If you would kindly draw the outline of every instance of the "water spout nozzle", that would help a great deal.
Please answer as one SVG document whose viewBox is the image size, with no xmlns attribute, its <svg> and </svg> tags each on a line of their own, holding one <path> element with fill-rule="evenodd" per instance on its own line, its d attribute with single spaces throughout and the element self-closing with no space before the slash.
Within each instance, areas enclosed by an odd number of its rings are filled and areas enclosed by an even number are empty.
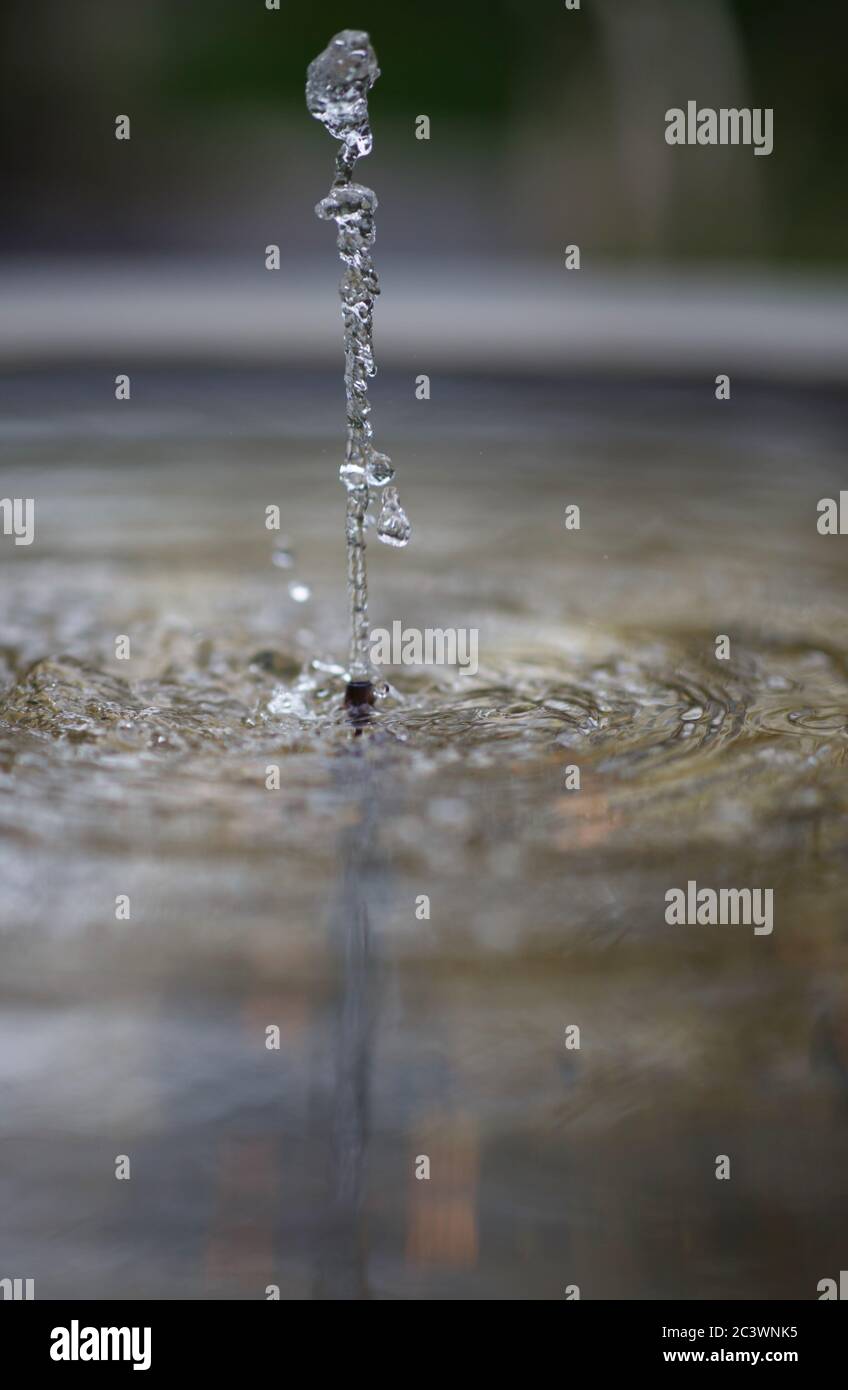
<svg viewBox="0 0 848 1390">
<path fill-rule="evenodd" d="M 360 725 L 368 722 L 371 716 L 371 708 L 375 703 L 375 692 L 373 684 L 368 678 L 352 680 L 348 682 L 345 692 L 344 705 L 354 723 Z"/>
</svg>

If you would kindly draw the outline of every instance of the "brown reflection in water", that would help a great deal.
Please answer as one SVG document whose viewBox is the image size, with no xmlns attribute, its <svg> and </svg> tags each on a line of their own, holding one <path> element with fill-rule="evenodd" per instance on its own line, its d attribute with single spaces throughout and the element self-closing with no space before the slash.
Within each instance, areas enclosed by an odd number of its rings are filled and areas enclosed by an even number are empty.
<svg viewBox="0 0 848 1390">
<path fill-rule="evenodd" d="M 474 1117 L 468 1113 L 430 1115 L 418 1124 L 411 1135 L 410 1180 L 407 1221 L 406 1258 L 408 1263 L 437 1263 L 459 1267 L 476 1265 L 479 1249 L 477 1203 L 479 1147 Z M 418 1156 L 427 1156 L 430 1161 L 430 1179 L 417 1179 L 414 1169 Z"/>
<path fill-rule="evenodd" d="M 621 815 L 612 808 L 607 797 L 602 793 L 596 793 L 583 789 L 580 794 L 560 797 L 553 802 L 552 814 L 556 822 L 564 824 L 565 828 L 554 833 L 554 845 L 567 852 L 577 849 L 595 848 L 605 843 L 621 821 Z"/>
<path fill-rule="evenodd" d="M 226 1137 L 219 1146 L 217 1169 L 217 1188 L 211 1234 L 205 1257 L 205 1273 L 207 1281 L 214 1284 L 234 1279 L 253 1282 L 264 1287 L 273 1282 L 274 1260 L 273 1234 L 264 1220 L 265 1209 L 277 1198 L 280 1179 L 279 1146 L 275 1137 L 256 1136 L 248 1138 Z"/>
</svg>

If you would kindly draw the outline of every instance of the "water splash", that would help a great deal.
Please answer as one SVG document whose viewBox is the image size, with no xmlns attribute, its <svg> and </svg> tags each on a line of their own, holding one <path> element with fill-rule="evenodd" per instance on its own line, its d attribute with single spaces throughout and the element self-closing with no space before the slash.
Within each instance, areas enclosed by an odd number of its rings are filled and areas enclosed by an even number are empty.
<svg viewBox="0 0 848 1390">
<path fill-rule="evenodd" d="M 346 526 L 348 592 L 351 612 L 350 678 L 357 681 L 371 677 L 368 649 L 367 586 L 365 531 L 373 490 L 387 488 L 377 525 L 378 539 L 396 548 L 408 544 L 412 528 L 392 486 L 395 471 L 388 456 L 373 449 L 367 382 L 377 373 L 373 353 L 373 308 L 380 284 L 369 253 L 375 239 L 374 215 L 378 204 L 374 191 L 351 180 L 357 160 L 370 153 L 373 141 L 368 116 L 367 94 L 379 75 L 376 56 L 365 31 L 343 30 L 308 67 L 306 90 L 307 108 L 341 144 L 336 159 L 336 175 L 330 193 L 315 206 L 318 218 L 336 222 L 338 251 L 345 268 L 340 284 L 344 333 L 347 439 L 339 477 L 347 490 Z"/>
</svg>

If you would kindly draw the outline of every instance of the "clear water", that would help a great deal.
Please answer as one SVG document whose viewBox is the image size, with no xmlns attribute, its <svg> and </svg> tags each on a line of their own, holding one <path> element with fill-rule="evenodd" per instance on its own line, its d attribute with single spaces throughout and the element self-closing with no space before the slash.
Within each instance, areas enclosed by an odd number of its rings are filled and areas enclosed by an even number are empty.
<svg viewBox="0 0 848 1390">
<path fill-rule="evenodd" d="M 327 48 L 309 65 L 306 89 L 307 108 L 341 142 L 337 157 L 336 176 L 331 192 L 315 207 L 318 217 L 336 223 L 338 251 L 345 269 L 340 286 L 344 332 L 347 432 L 345 458 L 339 473 L 348 493 L 346 519 L 347 573 L 351 623 L 349 674 L 355 679 L 370 676 L 366 543 L 365 533 L 373 490 L 385 487 L 395 475 L 390 458 L 374 449 L 367 382 L 377 374 L 373 348 L 373 308 L 380 286 L 370 253 L 375 237 L 376 196 L 372 190 L 351 180 L 358 158 L 370 154 L 373 142 L 368 115 L 367 95 L 380 73 L 367 33 L 347 29 L 334 36 Z M 411 538 L 411 526 L 400 503 L 396 487 L 386 488 L 377 520 L 377 538 L 394 547 L 405 547 Z"/>
<path fill-rule="evenodd" d="M 815 533 L 815 503 L 844 479 L 845 410 L 825 397 L 755 390 L 723 417 L 695 391 L 582 383 L 444 382 L 437 414 L 408 401 L 408 383 L 384 379 L 386 431 L 409 459 L 420 540 L 401 568 L 377 550 L 374 623 L 478 627 L 481 669 L 474 679 L 439 671 L 394 670 L 369 730 L 357 736 L 341 710 L 347 636 L 333 514 L 331 380 L 254 375 L 133 379 L 147 408 L 119 428 L 81 377 L 4 381 L 4 491 L 37 498 L 37 543 L 28 550 L 3 542 L 0 780 L 2 934 L 0 1246 L 8 1272 L 37 1278 L 37 1296 L 263 1298 L 273 1282 L 286 1298 L 555 1298 L 577 1282 L 584 1297 L 805 1298 L 844 1265 L 848 1034 L 845 848 L 848 656 L 843 545 Z M 666 927 L 664 892 L 688 881 L 774 887 L 776 929 Z M 264 508 L 284 492 L 286 542 L 264 530 Z M 715 1154 L 732 1156 L 732 1182 L 714 1181 Z M 564 506 L 581 503 L 582 530 L 564 531 Z M 114 1181 L 115 1155 L 131 1155 L 132 1181 Z M 714 659 L 715 634 L 731 635 L 731 661 Z M 115 895 L 130 895 L 131 921 L 115 921 Z M 131 661 L 115 660 L 116 635 L 131 636 Z M 564 1029 L 581 1026 L 581 1051 L 565 1050 Z M 413 1178 L 419 1154 L 431 1157 L 430 1183 Z M 570 764 L 582 770 L 581 792 L 564 789 Z M 280 1051 L 264 1048 L 268 1025 L 281 1028 Z M 280 790 L 265 790 L 267 766 L 280 766 Z M 415 917 L 421 894 L 430 895 L 430 920 Z"/>
</svg>

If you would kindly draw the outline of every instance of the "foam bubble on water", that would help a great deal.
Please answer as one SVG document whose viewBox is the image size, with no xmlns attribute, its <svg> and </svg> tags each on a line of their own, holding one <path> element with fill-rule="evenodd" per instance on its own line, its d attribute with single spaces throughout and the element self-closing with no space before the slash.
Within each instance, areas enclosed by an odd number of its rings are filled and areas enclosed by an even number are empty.
<svg viewBox="0 0 848 1390">
<path fill-rule="evenodd" d="M 335 36 L 325 50 L 308 66 L 306 93 L 307 108 L 341 144 L 336 161 L 336 176 L 330 192 L 315 206 L 318 218 L 336 222 L 338 251 L 345 269 L 340 284 L 344 337 L 347 434 L 344 460 L 340 467 L 340 479 L 347 490 L 346 528 L 348 589 L 351 614 L 350 676 L 369 676 L 365 530 L 371 519 L 372 489 L 386 488 L 377 529 L 378 539 L 397 548 L 408 544 L 412 529 L 390 483 L 395 471 L 388 457 L 373 448 L 367 383 L 377 374 L 373 351 L 372 313 L 380 285 L 371 258 L 378 201 L 374 191 L 351 179 L 357 159 L 371 152 L 372 140 L 366 95 L 380 73 L 375 54 L 366 32 L 346 29 Z"/>
</svg>

